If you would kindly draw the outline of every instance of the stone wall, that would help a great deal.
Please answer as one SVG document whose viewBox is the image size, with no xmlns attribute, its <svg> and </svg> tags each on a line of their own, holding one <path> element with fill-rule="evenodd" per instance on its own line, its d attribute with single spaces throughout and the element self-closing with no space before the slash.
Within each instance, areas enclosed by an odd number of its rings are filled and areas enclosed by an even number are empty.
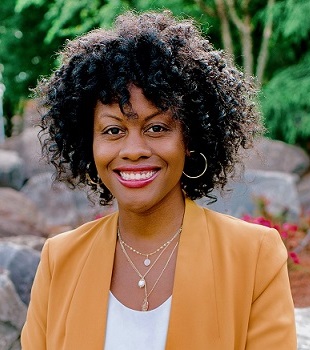
<svg viewBox="0 0 310 350">
<path fill-rule="evenodd" d="M 227 192 L 214 191 L 218 198 L 218 201 L 210 206 L 212 209 L 239 217 L 245 214 L 253 214 L 255 211 L 255 200 L 261 197 L 265 198 L 268 203 L 267 207 L 269 212 L 274 214 L 278 214 L 283 211 L 287 211 L 289 219 L 296 222 L 302 212 L 310 212 L 310 171 L 309 173 L 310 161 L 309 156 L 300 148 L 296 146 L 286 144 L 280 141 L 276 141 L 265 138 L 260 138 L 255 144 L 253 149 L 241 152 L 245 167 L 239 170 L 226 186 Z M 203 205 L 207 205 L 207 200 L 204 198 L 198 201 Z"/>
</svg>

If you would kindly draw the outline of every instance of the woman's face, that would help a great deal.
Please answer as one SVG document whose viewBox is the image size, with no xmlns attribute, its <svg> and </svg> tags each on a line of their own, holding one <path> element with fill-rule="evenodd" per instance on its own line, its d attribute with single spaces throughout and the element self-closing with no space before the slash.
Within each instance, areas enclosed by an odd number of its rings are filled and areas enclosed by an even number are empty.
<svg viewBox="0 0 310 350">
<path fill-rule="evenodd" d="M 98 102 L 94 112 L 94 128 L 93 149 L 94 159 L 100 178 L 118 201 L 119 208 L 139 212 L 147 211 L 159 205 L 165 201 L 179 197 L 181 193 L 180 179 L 184 165 L 185 157 L 185 146 L 180 122 L 173 119 L 170 112 L 161 112 L 148 100 L 144 96 L 140 88 L 133 86 L 129 89 L 131 95 L 130 102 L 136 117 L 132 118 L 127 118 L 115 103 L 106 105 Z"/>
</svg>

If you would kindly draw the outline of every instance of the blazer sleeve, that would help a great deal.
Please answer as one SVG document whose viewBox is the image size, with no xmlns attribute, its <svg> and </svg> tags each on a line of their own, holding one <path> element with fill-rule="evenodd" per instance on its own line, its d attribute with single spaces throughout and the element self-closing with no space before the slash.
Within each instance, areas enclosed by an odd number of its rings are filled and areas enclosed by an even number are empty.
<svg viewBox="0 0 310 350">
<path fill-rule="evenodd" d="M 272 349 L 293 350 L 297 350 L 297 345 L 294 314 L 294 310 L 287 270 L 287 251 L 277 231 L 268 229 L 262 241 L 257 262 L 255 280 L 254 292 L 247 336 L 246 350 L 267 350 Z"/>
<path fill-rule="evenodd" d="M 23 350 L 31 350 L 35 349 L 46 350 L 46 335 L 47 319 L 48 301 L 51 276 L 49 265 L 49 241 L 47 240 L 43 248 L 41 255 L 41 260 L 39 264 L 32 288 L 31 297 L 26 319 L 21 336 L 21 344 Z"/>
</svg>

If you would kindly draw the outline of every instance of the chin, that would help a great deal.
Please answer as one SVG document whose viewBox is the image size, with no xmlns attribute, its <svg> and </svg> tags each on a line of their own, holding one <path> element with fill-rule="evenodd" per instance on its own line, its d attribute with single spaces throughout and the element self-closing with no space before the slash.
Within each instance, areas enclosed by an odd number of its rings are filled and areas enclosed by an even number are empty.
<svg viewBox="0 0 310 350">
<path fill-rule="evenodd" d="M 123 211 L 130 212 L 140 214 L 144 213 L 149 210 L 152 206 L 148 204 L 146 204 L 140 201 L 136 202 L 135 201 L 131 201 L 127 203 L 124 203 L 122 200 L 122 203 L 118 203 L 118 206 L 120 210 L 125 210 Z"/>
<path fill-rule="evenodd" d="M 156 207 L 157 201 L 144 200 L 140 198 L 141 199 L 128 198 L 128 200 L 124 200 L 123 196 L 122 199 L 118 202 L 118 206 L 119 210 L 123 210 L 127 212 L 133 212 L 131 213 L 141 214 L 146 213 Z"/>
</svg>

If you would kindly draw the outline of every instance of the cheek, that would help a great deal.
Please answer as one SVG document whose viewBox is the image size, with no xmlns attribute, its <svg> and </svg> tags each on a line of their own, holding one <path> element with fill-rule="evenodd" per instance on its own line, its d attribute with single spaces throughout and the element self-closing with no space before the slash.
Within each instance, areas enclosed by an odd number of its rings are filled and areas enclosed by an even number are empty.
<svg viewBox="0 0 310 350">
<path fill-rule="evenodd" d="M 171 162 L 173 162 L 175 167 L 183 171 L 185 160 L 186 155 L 186 151 L 185 146 L 183 142 L 178 142 L 175 146 L 171 151 Z"/>
<path fill-rule="evenodd" d="M 182 135 L 179 140 L 178 151 L 180 155 L 181 159 L 185 161 L 185 158 L 187 154 L 188 150 L 185 142 L 183 138 L 183 135 Z"/>
<path fill-rule="evenodd" d="M 111 156 L 110 157 L 111 151 L 108 146 L 107 148 L 106 146 L 96 142 L 94 142 L 93 145 L 93 155 L 95 163 L 98 170 L 98 167 L 101 167 L 109 163 Z"/>
<path fill-rule="evenodd" d="M 93 154 L 94 160 L 96 164 L 99 162 L 102 157 L 102 153 L 100 149 L 100 148 L 96 142 L 94 142 L 93 145 Z"/>
</svg>

